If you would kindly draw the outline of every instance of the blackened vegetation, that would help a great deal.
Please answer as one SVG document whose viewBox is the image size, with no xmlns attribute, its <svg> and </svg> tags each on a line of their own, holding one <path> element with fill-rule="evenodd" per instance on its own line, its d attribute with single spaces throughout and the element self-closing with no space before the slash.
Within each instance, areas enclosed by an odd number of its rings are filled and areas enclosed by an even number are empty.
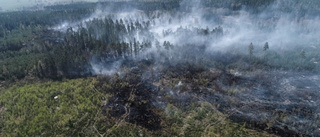
<svg viewBox="0 0 320 137">
<path fill-rule="evenodd" d="M 273 119 L 284 112 L 275 110 L 278 106 L 273 107 L 268 105 L 260 104 L 248 104 L 245 102 L 241 102 L 238 92 L 229 88 L 238 85 L 245 85 L 248 89 L 253 88 L 259 84 L 248 78 L 236 76 L 228 72 L 215 68 L 203 68 L 191 63 L 178 63 L 174 64 L 169 62 L 156 70 L 149 69 L 156 64 L 152 61 L 145 61 L 133 62 L 127 61 L 125 66 L 129 66 L 133 64 L 138 64 L 134 67 L 127 68 L 130 72 L 120 75 L 116 74 L 112 78 L 107 76 L 99 77 L 99 83 L 95 86 L 100 90 L 113 95 L 102 108 L 103 112 L 107 119 L 111 119 L 108 124 L 111 128 L 119 122 L 124 121 L 139 125 L 150 130 L 160 130 L 164 127 L 170 126 L 172 123 L 167 121 L 163 116 L 161 112 L 165 110 L 166 105 L 171 104 L 187 112 L 196 102 L 209 102 L 217 106 L 217 110 L 226 113 L 229 118 L 240 123 L 245 122 L 251 128 L 263 130 L 282 136 L 296 136 L 301 135 L 287 126 L 279 124 L 269 125 Z M 270 113 L 277 115 L 275 117 L 271 116 L 266 119 L 253 118 L 245 114 L 252 111 Z M 304 111 L 294 112 L 288 110 L 288 113 L 299 113 Z M 203 119 L 205 116 L 199 116 L 198 119 Z M 145 75 L 148 71 L 151 75 Z M 250 101 L 252 98 L 248 98 Z"/>
<path fill-rule="evenodd" d="M 151 129 L 159 129 L 159 122 L 167 123 L 161 126 L 169 126 L 171 123 L 163 119 L 161 115 L 157 115 L 159 111 L 163 111 L 166 105 L 171 104 L 183 110 L 187 111 L 196 102 L 209 102 L 215 105 L 219 111 L 224 112 L 230 119 L 240 123 L 245 123 L 248 127 L 265 131 L 282 136 L 307 136 L 316 134 L 317 126 L 312 124 L 312 120 L 317 117 L 317 108 L 306 101 L 311 96 L 318 96 L 315 92 L 305 90 L 287 90 L 289 85 L 282 85 L 280 81 L 284 80 L 289 77 L 295 78 L 295 75 L 305 75 L 303 74 L 283 74 L 280 72 L 275 72 L 255 74 L 251 77 L 242 76 L 236 75 L 232 72 L 224 71 L 214 67 L 199 67 L 191 62 L 177 63 L 169 62 L 156 69 L 152 73 L 150 67 L 155 65 L 155 62 L 149 61 L 143 61 L 139 62 L 132 62 L 126 64 L 139 64 L 137 68 L 133 67 L 129 73 L 124 74 L 120 83 L 127 81 L 131 87 L 125 91 L 121 90 L 114 90 L 120 93 L 112 93 L 116 95 L 108 102 L 109 110 L 114 116 L 125 115 L 128 122 L 136 123 L 142 126 L 147 126 Z M 129 102 L 130 112 L 136 115 L 129 115 L 125 107 Z M 130 103 L 130 101 L 133 97 L 138 102 Z M 305 92 L 308 95 L 298 95 Z M 316 100 L 311 97 L 311 102 Z M 151 75 L 145 75 L 148 71 Z M 261 81 L 255 81 L 258 77 Z M 299 121 L 302 119 L 309 122 Z M 119 107 L 109 108 L 113 106 Z M 199 119 L 203 119 L 200 115 Z"/>
<path fill-rule="evenodd" d="M 161 130 L 160 121 L 160 116 L 156 112 L 160 110 L 151 104 L 154 98 L 158 91 L 158 88 L 147 81 L 143 81 L 141 77 L 143 72 L 136 67 L 136 70 L 132 70 L 131 73 L 126 74 L 122 79 L 116 73 L 115 78 L 112 79 L 108 77 L 100 77 L 99 79 L 100 83 L 96 86 L 102 91 L 109 94 L 114 95 L 108 99 L 108 103 L 107 103 L 102 107 L 103 113 L 109 119 L 121 120 L 136 124 L 146 128 L 150 130 Z M 115 120 L 110 122 L 116 122 Z M 110 123 L 111 125 L 116 123 Z"/>
<path fill-rule="evenodd" d="M 318 110 L 315 105 L 319 103 L 312 97 L 316 97 L 320 96 L 315 92 L 317 90 L 312 90 L 313 86 L 313 82 L 308 80 L 308 78 L 304 79 L 302 77 L 307 74 L 292 73 L 284 74 L 280 72 L 274 72 L 266 74 L 267 73 L 258 74 L 260 81 L 250 78 L 246 78 L 242 76 L 235 78 L 239 80 L 234 80 L 234 76 L 230 75 L 229 80 L 223 78 L 220 86 L 225 88 L 228 92 L 232 91 L 232 87 L 236 88 L 238 92 L 232 92 L 228 98 L 222 94 L 215 94 L 207 97 L 207 100 L 215 104 L 221 104 L 219 110 L 225 113 L 229 114 L 229 118 L 237 122 L 246 123 L 249 127 L 261 129 L 282 136 L 317 136 L 317 125 L 319 117 L 317 114 Z M 289 81 L 286 79 L 291 79 L 294 81 L 304 82 L 306 81 L 310 82 L 307 88 L 299 87 L 300 84 Z M 263 82 L 268 82 L 272 85 L 267 85 Z M 234 86 L 229 86 L 232 82 Z"/>
</svg>

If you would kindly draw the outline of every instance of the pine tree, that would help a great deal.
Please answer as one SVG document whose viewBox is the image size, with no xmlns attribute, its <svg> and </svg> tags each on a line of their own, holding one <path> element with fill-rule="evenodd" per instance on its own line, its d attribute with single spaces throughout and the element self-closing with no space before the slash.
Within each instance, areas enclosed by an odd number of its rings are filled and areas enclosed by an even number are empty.
<svg viewBox="0 0 320 137">
<path fill-rule="evenodd" d="M 252 43 L 253 42 L 251 42 L 248 48 L 249 52 L 250 60 L 252 58 L 254 47 Z"/>
<path fill-rule="evenodd" d="M 269 45 L 267 41 L 264 46 L 263 52 L 264 51 L 265 51 L 269 49 Z"/>
<path fill-rule="evenodd" d="M 303 49 L 300 54 L 300 57 L 304 59 L 306 58 L 306 53 Z"/>
<path fill-rule="evenodd" d="M 266 42 L 263 48 L 264 53 L 265 51 L 264 55 L 264 59 L 267 59 L 266 51 L 269 49 L 269 45 L 268 42 Z"/>
</svg>

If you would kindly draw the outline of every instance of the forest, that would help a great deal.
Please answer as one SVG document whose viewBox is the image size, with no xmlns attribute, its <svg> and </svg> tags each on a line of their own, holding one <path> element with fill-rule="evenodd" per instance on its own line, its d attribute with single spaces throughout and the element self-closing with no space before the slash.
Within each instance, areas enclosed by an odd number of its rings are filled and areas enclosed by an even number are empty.
<svg viewBox="0 0 320 137">
<path fill-rule="evenodd" d="M 300 1 L 296 0 L 172 0 L 147 0 L 111 1 L 107 0 L 94 3 L 84 2 L 47 6 L 39 10 L 8 11 L 0 13 L 0 136 L 207 136 L 302 136 L 313 137 L 320 136 L 320 105 L 319 96 L 320 68 L 318 63 L 320 58 L 319 24 L 320 2 L 313 0 Z"/>
</svg>

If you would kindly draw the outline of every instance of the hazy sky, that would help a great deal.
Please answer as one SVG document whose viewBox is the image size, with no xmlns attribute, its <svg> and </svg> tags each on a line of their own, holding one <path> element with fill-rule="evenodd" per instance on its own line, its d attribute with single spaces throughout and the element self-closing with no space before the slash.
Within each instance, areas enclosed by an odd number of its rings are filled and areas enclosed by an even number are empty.
<svg viewBox="0 0 320 137">
<path fill-rule="evenodd" d="M 10 10 L 23 7 L 27 7 L 34 6 L 38 4 L 43 4 L 48 5 L 53 4 L 57 2 L 69 2 L 74 1 L 72 2 L 84 1 L 88 1 L 95 2 L 99 0 L 0 0 L 0 6 L 2 9 L 3 10 Z"/>
</svg>

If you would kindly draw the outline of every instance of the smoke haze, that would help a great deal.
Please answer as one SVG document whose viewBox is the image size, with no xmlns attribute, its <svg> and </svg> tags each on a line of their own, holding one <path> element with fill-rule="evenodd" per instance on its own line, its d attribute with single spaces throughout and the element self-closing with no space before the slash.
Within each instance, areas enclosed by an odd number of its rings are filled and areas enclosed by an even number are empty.
<svg viewBox="0 0 320 137">
<path fill-rule="evenodd" d="M 314 117 L 319 118 L 319 102 L 314 97 L 318 96 L 319 85 L 315 84 L 319 81 L 318 71 L 320 59 L 318 55 L 320 30 L 319 9 L 317 1 L 296 1 L 278 0 L 270 1 L 259 7 L 228 1 L 220 2 L 220 5 L 206 6 L 205 2 L 194 0 L 182 0 L 178 8 L 171 11 L 154 10 L 147 12 L 131 6 L 123 10 L 114 11 L 112 6 L 99 5 L 92 15 L 82 20 L 70 22 L 67 21 L 51 28 L 54 30 L 64 32 L 71 28 L 75 31 L 85 28 L 89 29 L 93 25 L 89 23 L 96 19 L 104 20 L 111 19 L 117 24 L 124 24 L 130 33 L 120 36 L 120 42 L 127 43 L 137 43 L 150 44 L 150 47 L 144 50 L 133 50 L 140 53 L 132 56 L 129 60 L 147 61 L 152 59 L 157 63 L 148 71 L 142 75 L 147 79 L 152 77 L 163 70 L 162 64 L 190 64 L 196 66 L 212 66 L 217 67 L 222 66 L 220 69 L 239 79 L 240 83 L 234 82 L 234 86 L 226 84 L 222 78 L 217 80 L 218 86 L 227 91 L 238 90 L 231 98 L 219 93 L 208 97 L 208 100 L 218 100 L 221 104 L 234 101 L 242 105 L 236 106 L 224 106 L 224 112 L 232 111 L 236 114 L 231 116 L 235 119 L 242 117 L 248 121 L 254 120 L 258 122 L 272 121 L 275 113 L 287 113 L 287 121 L 279 121 L 273 126 L 278 127 L 284 126 L 301 134 L 312 135 L 319 128 L 311 123 L 320 123 L 319 121 L 314 122 Z M 124 55 L 118 58 L 106 59 L 91 59 L 92 73 L 98 75 L 112 75 L 120 72 L 121 64 L 127 59 Z M 179 100 L 185 100 L 189 94 L 178 91 L 174 90 L 168 90 L 168 94 L 173 96 L 179 94 Z M 294 108 L 302 106 L 313 111 L 310 115 L 303 112 L 290 113 Z M 253 64 L 258 66 L 261 64 L 267 66 L 269 65 L 279 70 L 270 70 L 259 67 L 256 72 Z M 104 32 L 98 29 L 93 31 L 96 39 L 100 39 Z M 163 102 L 159 101 L 153 105 L 163 106 Z M 186 84 L 180 81 L 176 87 Z M 220 65 L 214 62 L 221 62 L 225 64 Z M 306 71 L 311 69 L 314 73 Z M 306 92 L 309 95 L 301 95 Z M 132 28 L 139 28 L 134 31 Z M 262 109 L 265 107 L 271 110 Z M 281 70 L 291 70 L 285 72 Z M 248 106 L 243 108 L 238 106 Z"/>
</svg>

